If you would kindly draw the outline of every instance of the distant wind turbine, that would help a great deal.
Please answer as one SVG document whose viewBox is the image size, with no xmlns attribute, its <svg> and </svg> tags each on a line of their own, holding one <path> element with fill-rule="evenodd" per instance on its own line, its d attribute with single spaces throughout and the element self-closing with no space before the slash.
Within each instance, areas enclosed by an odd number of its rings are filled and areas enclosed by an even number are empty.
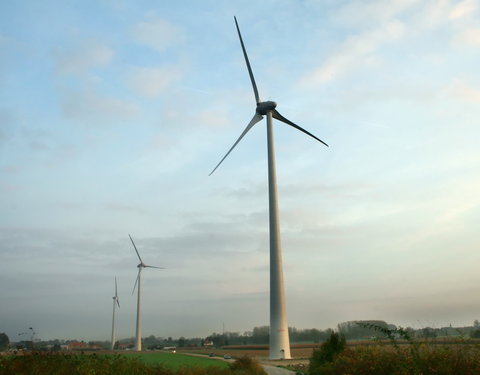
<svg viewBox="0 0 480 375">
<path fill-rule="evenodd" d="M 254 115 L 250 122 L 237 140 L 230 149 L 213 170 L 210 175 L 215 171 L 240 141 L 252 127 L 266 116 L 267 120 L 268 177 L 269 189 L 269 212 L 270 234 L 270 349 L 269 358 L 274 359 L 282 358 L 291 359 L 286 309 L 281 248 L 278 209 L 273 131 L 272 126 L 272 117 L 308 135 L 328 147 L 326 143 L 301 127 L 295 124 L 281 115 L 276 109 L 277 103 L 273 101 L 261 101 L 240 31 L 236 17 L 234 17 L 237 30 L 255 96 L 256 104 L 256 110 Z"/>
<path fill-rule="evenodd" d="M 135 351 L 142 351 L 141 334 L 141 272 L 143 268 L 151 268 L 164 269 L 163 267 L 159 267 L 147 265 L 143 262 L 141 258 L 134 242 L 131 236 L 129 236 L 140 262 L 137 266 L 138 268 L 138 274 L 134 286 L 132 294 L 135 292 L 135 288 L 137 288 L 137 309 L 136 330 L 136 334 Z"/>
<path fill-rule="evenodd" d="M 115 294 L 113 297 L 113 306 L 112 321 L 112 325 L 111 344 L 111 350 L 115 349 L 114 348 L 115 342 L 115 312 L 117 304 L 119 309 L 120 308 L 117 290 L 117 280 L 115 276 Z"/>
</svg>

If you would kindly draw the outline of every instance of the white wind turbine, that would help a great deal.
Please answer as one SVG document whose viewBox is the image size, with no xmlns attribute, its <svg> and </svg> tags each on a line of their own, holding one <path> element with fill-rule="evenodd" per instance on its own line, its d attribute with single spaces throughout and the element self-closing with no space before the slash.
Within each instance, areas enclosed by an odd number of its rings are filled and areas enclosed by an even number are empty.
<svg viewBox="0 0 480 375">
<path fill-rule="evenodd" d="M 120 308 L 118 296 L 117 291 L 117 280 L 115 276 L 115 296 L 113 296 L 113 305 L 112 324 L 111 344 L 111 350 L 115 349 L 114 348 L 115 342 L 115 314 L 116 306 L 117 304 L 119 309 Z"/>
<path fill-rule="evenodd" d="M 262 102 L 259 97 L 258 91 L 240 31 L 236 17 L 234 17 L 237 30 L 253 89 L 256 101 L 256 110 L 254 116 L 243 132 L 227 153 L 213 170 L 210 175 L 214 172 L 251 128 L 266 116 L 267 120 L 268 177 L 269 189 L 269 212 L 270 234 L 270 349 L 269 358 L 274 359 L 284 358 L 291 359 L 288 328 L 285 299 L 279 223 L 274 146 L 272 123 L 272 117 L 291 126 L 315 139 L 328 147 L 327 144 L 306 130 L 295 124 L 281 115 L 276 109 L 277 104 L 273 101 L 266 101 Z"/>
<path fill-rule="evenodd" d="M 140 262 L 137 266 L 138 268 L 138 273 L 132 293 L 132 295 L 135 291 L 135 288 L 137 288 L 137 311 L 136 328 L 136 332 L 135 351 L 142 351 L 141 332 L 141 272 L 143 268 L 151 268 L 164 269 L 163 267 L 159 267 L 147 265 L 143 262 L 141 258 L 134 242 L 131 236 L 129 236 Z"/>
</svg>

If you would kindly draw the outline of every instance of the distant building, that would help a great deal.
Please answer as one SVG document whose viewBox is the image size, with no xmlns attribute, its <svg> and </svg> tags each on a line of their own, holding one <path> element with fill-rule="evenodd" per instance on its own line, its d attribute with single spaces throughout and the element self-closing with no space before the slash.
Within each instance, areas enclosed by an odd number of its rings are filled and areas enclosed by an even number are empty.
<svg viewBox="0 0 480 375">
<path fill-rule="evenodd" d="M 204 339 L 203 345 L 205 348 L 209 348 L 214 346 L 214 345 L 213 341 L 206 339 L 205 341 Z"/>
<path fill-rule="evenodd" d="M 103 348 L 99 345 L 97 344 L 89 344 L 85 342 L 81 341 L 82 342 L 77 341 L 73 341 L 67 344 L 67 350 L 71 351 L 82 350 L 100 350 Z"/>
<path fill-rule="evenodd" d="M 88 349 L 89 347 L 88 343 L 75 341 L 73 341 L 67 344 L 67 350 L 71 351 L 74 350 L 81 350 Z"/>
</svg>

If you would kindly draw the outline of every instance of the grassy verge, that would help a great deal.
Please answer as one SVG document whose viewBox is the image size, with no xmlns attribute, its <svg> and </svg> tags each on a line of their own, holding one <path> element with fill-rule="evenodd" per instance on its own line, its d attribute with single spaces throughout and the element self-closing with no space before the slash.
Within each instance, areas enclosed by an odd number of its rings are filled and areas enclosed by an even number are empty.
<svg viewBox="0 0 480 375">
<path fill-rule="evenodd" d="M 200 367 L 204 368 L 211 367 L 227 368 L 228 366 L 227 362 L 212 359 L 175 353 L 177 354 L 166 352 L 157 352 L 151 353 L 145 352 L 147 353 L 139 353 L 125 354 L 125 356 L 139 359 L 142 362 L 149 365 L 157 365 L 159 364 L 169 369 L 175 370 L 186 367 Z"/>
</svg>

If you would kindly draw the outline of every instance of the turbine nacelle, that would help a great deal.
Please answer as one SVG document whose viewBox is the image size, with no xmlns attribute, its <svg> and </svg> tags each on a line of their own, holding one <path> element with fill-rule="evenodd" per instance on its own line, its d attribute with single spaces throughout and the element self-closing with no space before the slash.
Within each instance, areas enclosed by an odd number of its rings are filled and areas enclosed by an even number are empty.
<svg viewBox="0 0 480 375">
<path fill-rule="evenodd" d="M 261 115 L 266 115 L 268 111 L 272 111 L 276 109 L 277 103 L 273 101 L 264 101 L 266 102 L 261 102 L 257 103 L 256 112 L 257 113 Z"/>
</svg>

